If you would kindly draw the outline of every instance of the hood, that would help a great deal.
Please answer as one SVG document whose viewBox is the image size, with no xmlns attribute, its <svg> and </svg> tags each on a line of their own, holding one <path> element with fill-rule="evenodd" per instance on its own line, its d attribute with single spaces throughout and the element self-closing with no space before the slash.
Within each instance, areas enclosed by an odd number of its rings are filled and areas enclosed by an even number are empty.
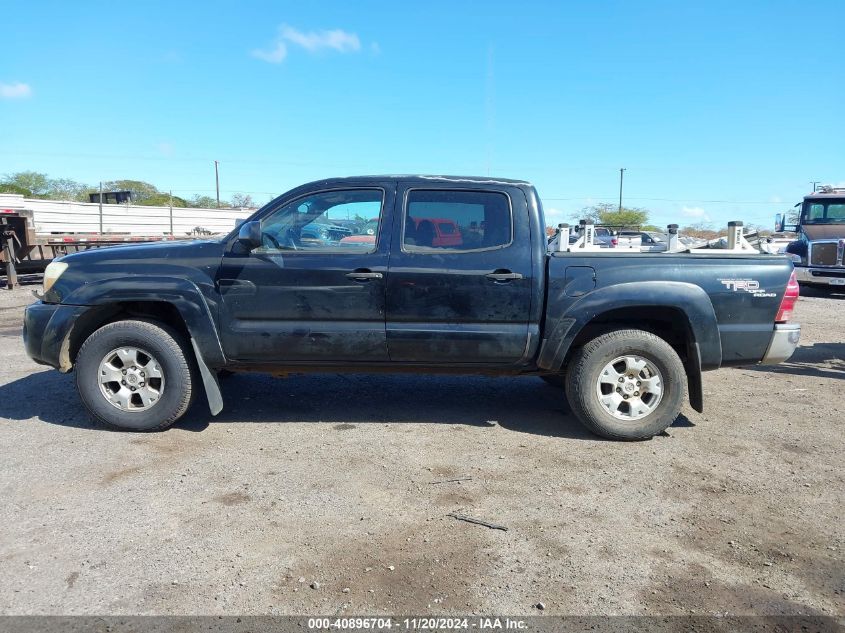
<svg viewBox="0 0 845 633">
<path fill-rule="evenodd" d="M 145 279 L 175 278 L 192 281 L 196 285 L 211 283 L 219 267 L 225 244 L 221 241 L 199 240 L 185 240 L 148 243 L 139 243 L 94 249 L 65 256 L 60 260 L 68 266 L 44 298 L 49 303 L 72 303 L 78 299 L 72 294 L 84 286 L 114 281 L 114 287 L 118 288 L 147 283 Z"/>
<path fill-rule="evenodd" d="M 802 224 L 801 229 L 810 241 L 819 240 L 828 240 L 841 239 L 845 238 L 845 222 L 838 224 Z"/>
<path fill-rule="evenodd" d="M 205 254 L 216 249 L 222 253 L 223 244 L 219 241 L 205 240 L 179 240 L 177 241 L 140 242 L 98 248 L 66 255 L 60 260 L 70 265 L 81 264 L 92 264 L 132 262 L 136 260 L 145 260 L 163 263 L 176 263 L 182 260 L 189 260 Z"/>
</svg>

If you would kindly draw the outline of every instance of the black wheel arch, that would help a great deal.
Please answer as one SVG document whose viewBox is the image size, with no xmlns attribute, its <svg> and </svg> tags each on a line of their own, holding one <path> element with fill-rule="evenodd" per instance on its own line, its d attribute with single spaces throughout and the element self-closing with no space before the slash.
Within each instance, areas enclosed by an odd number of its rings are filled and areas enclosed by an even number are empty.
<svg viewBox="0 0 845 633">
<path fill-rule="evenodd" d="M 633 304 L 606 310 L 585 321 L 572 317 L 561 319 L 557 326 L 564 332 L 558 332 L 559 346 L 556 353 L 550 357 L 548 341 L 544 342 L 544 348 L 541 352 L 540 363 L 541 368 L 558 372 L 565 370 L 574 352 L 587 342 L 609 331 L 633 328 L 650 332 L 666 341 L 677 352 L 683 363 L 687 377 L 687 384 L 690 407 L 699 412 L 703 411 L 702 364 L 702 351 L 699 339 L 702 327 L 695 328 L 688 311 L 674 305 L 639 305 Z M 721 359 L 721 346 L 713 314 L 712 331 L 707 337 L 710 344 L 710 363 L 712 368 L 716 352 Z M 713 349 L 714 335 L 717 349 Z"/>
<path fill-rule="evenodd" d="M 70 333 L 69 360 L 73 362 L 74 352 L 91 332 L 109 322 L 123 318 L 145 318 L 164 322 L 195 342 L 208 366 L 214 368 L 225 367 L 226 360 L 218 334 L 216 313 L 196 284 L 186 279 L 151 276 L 140 280 L 136 277 L 117 277 L 95 281 L 80 287 L 64 299 L 63 303 L 90 307 L 73 326 Z"/>
</svg>

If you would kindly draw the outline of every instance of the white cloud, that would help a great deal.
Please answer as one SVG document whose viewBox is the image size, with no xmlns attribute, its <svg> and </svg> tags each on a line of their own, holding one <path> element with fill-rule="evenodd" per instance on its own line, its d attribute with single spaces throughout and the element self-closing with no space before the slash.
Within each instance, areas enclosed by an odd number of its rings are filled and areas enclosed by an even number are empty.
<svg viewBox="0 0 845 633">
<path fill-rule="evenodd" d="M 342 53 L 352 53 L 361 51 L 361 43 L 357 34 L 338 29 L 305 32 L 287 25 L 282 25 L 279 29 L 279 34 L 269 49 L 256 49 L 251 52 L 252 56 L 270 63 L 281 63 L 287 56 L 289 47 L 298 47 L 310 53 L 316 53 L 323 50 L 332 50 Z M 373 52 L 378 51 L 378 44 L 374 42 L 369 46 Z"/>
<path fill-rule="evenodd" d="M 279 40 L 275 44 L 273 48 L 267 51 L 258 49 L 253 50 L 251 54 L 255 57 L 269 63 L 280 63 L 287 57 L 287 47 L 283 41 Z"/>
<path fill-rule="evenodd" d="M 351 33 L 338 29 L 304 33 L 286 25 L 281 27 L 281 37 L 289 42 L 300 46 L 310 52 L 314 52 L 326 48 L 333 49 L 343 53 L 360 51 L 361 45 L 357 34 Z"/>
<path fill-rule="evenodd" d="M 783 201 L 780 197 L 775 195 L 776 196 L 771 196 L 769 201 L 774 204 L 778 204 L 783 202 Z"/>
<path fill-rule="evenodd" d="M 156 147 L 161 155 L 168 157 L 172 156 L 174 152 L 174 148 L 173 144 L 169 142 L 164 141 L 157 143 Z"/>
<path fill-rule="evenodd" d="M 556 208 L 552 207 L 550 208 L 544 208 L 544 214 L 547 224 L 555 225 L 564 221 L 566 214 L 565 212 Z"/>
<path fill-rule="evenodd" d="M 704 221 L 710 221 L 710 216 L 703 208 L 699 207 L 690 207 L 684 206 L 681 211 L 681 214 L 685 217 L 697 220 Z"/>
<path fill-rule="evenodd" d="M 32 89 L 30 85 L 19 82 L 10 84 L 0 83 L 0 98 L 5 99 L 20 99 L 29 98 L 32 94 Z"/>
</svg>

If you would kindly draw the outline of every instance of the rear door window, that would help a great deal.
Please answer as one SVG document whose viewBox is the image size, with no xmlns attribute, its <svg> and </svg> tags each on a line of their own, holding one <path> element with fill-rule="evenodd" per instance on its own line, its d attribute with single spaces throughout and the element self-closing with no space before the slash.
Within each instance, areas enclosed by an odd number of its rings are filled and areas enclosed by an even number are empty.
<svg viewBox="0 0 845 633">
<path fill-rule="evenodd" d="M 510 200 L 506 194 L 498 192 L 462 190 L 435 190 L 413 189 L 408 192 L 403 221 L 403 250 L 412 252 L 473 251 L 505 247 L 513 241 L 513 224 Z"/>
</svg>

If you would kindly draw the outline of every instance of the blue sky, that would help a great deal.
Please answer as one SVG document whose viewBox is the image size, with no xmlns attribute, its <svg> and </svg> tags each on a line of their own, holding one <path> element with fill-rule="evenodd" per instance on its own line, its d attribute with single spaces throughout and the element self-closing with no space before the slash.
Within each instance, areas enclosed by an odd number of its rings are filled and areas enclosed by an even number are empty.
<svg viewBox="0 0 845 633">
<path fill-rule="evenodd" d="M 624 203 L 651 209 L 654 223 L 739 220 L 770 225 L 775 213 L 793 205 L 811 188 L 810 181 L 845 183 L 845 2 L 720 1 L 628 2 L 215 2 L 11 2 L 4 6 L 4 41 L 0 59 L 0 174 L 29 169 L 91 183 L 120 178 L 147 180 L 178 195 L 214 194 L 213 160 L 220 160 L 222 196 L 249 191 L 260 204 L 297 184 L 327 176 L 378 173 L 486 174 L 529 179 L 538 186 L 550 223 L 569 218 L 588 203 L 617 200 L 619 167 L 625 167 Z"/>
</svg>

